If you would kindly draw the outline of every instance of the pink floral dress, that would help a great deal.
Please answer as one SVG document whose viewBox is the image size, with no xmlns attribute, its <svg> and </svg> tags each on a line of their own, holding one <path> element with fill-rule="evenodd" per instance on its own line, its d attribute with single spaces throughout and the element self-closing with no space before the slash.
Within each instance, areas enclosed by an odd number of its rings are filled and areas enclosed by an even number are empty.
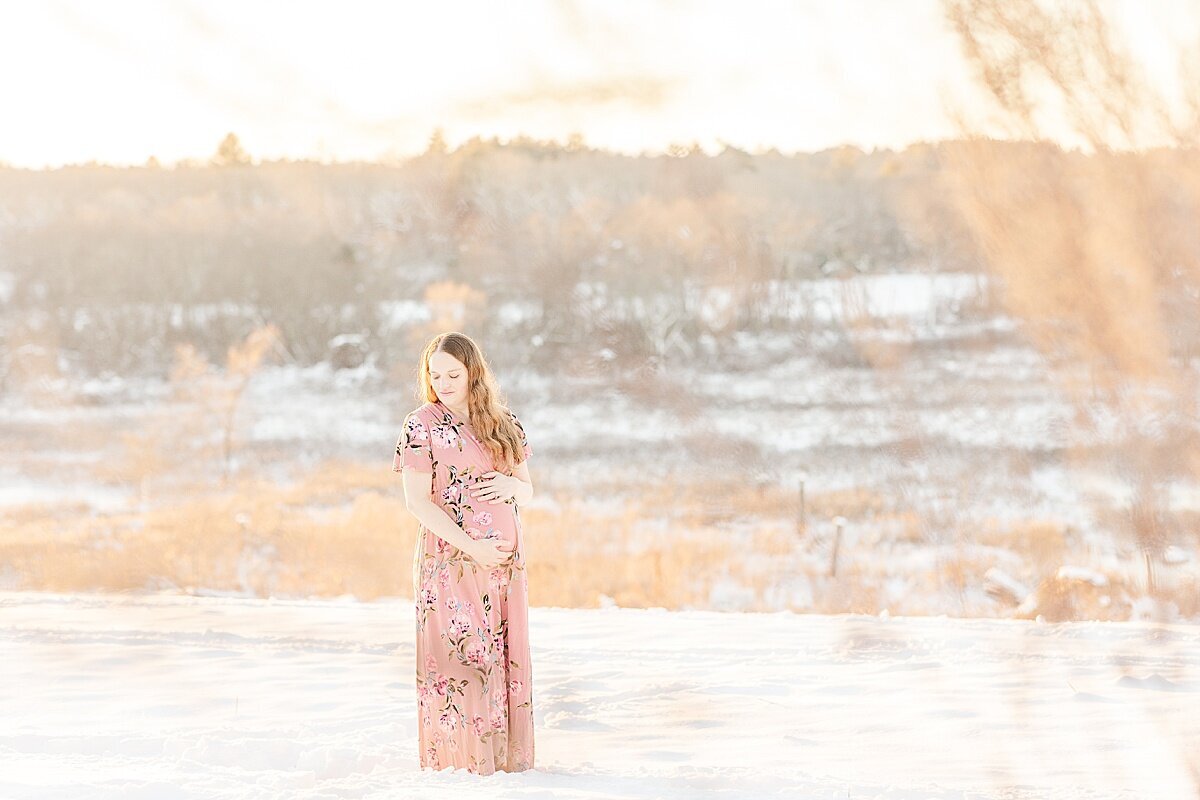
<svg viewBox="0 0 1200 800">
<path fill-rule="evenodd" d="M 495 467 L 489 452 L 449 408 L 439 401 L 424 404 L 407 415 L 396 448 L 393 471 L 408 469 L 433 473 L 431 499 L 474 539 L 493 538 L 516 543 L 514 554 L 507 563 L 492 569 L 481 568 L 470 557 L 420 524 L 413 567 L 416 620 L 416 667 L 420 765 L 433 768 L 462 767 L 481 775 L 529 770 L 535 761 L 526 566 L 518 507 L 513 500 L 491 502 L 470 496 L 471 487 Z M 509 415 L 520 431 L 525 458 L 532 453 L 522 427 L 510 410 Z"/>
</svg>

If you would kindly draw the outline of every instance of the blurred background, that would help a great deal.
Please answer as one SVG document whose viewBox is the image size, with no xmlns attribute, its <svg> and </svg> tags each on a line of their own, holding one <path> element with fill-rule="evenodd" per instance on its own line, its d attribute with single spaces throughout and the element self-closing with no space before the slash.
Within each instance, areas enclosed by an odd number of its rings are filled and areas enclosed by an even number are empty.
<svg viewBox="0 0 1200 800">
<path fill-rule="evenodd" d="M 532 605 L 778 610 L 1061 619 L 1200 619 L 1200 447 L 1197 409 L 1200 350 L 1200 11 L 1190 2 L 934 0 L 722 4 L 662 2 L 489 4 L 76 2 L 0 5 L 0 67 L 6 75 L 0 158 L 0 588 L 281 596 L 408 597 L 415 532 L 391 459 L 401 420 L 416 404 L 417 354 L 432 334 L 457 329 L 477 339 L 530 438 L 535 498 L 523 511 Z"/>
</svg>

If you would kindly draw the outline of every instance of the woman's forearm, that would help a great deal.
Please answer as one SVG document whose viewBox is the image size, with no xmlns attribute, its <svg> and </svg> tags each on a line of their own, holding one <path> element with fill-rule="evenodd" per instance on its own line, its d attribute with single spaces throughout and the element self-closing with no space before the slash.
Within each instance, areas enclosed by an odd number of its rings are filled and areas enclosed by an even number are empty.
<svg viewBox="0 0 1200 800">
<path fill-rule="evenodd" d="M 450 544 L 468 553 L 474 540 L 456 523 L 442 507 L 427 499 L 419 499 L 407 505 L 408 509 L 425 527 Z"/>
</svg>

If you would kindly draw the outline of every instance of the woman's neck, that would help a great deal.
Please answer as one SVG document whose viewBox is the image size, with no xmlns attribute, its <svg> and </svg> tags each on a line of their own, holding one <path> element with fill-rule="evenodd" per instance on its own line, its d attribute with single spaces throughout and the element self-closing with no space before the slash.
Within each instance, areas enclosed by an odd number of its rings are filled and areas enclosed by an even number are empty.
<svg viewBox="0 0 1200 800">
<path fill-rule="evenodd" d="M 448 403 L 444 400 L 440 400 L 440 402 L 452 411 L 461 421 L 469 423 L 470 421 L 470 416 L 469 409 L 464 408 L 460 408 L 456 405 Z"/>
</svg>

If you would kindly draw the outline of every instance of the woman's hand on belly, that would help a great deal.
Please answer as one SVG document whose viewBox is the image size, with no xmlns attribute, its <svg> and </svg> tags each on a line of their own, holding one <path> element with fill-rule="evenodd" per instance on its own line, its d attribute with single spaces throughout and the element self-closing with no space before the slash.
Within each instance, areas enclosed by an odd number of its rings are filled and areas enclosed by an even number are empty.
<svg viewBox="0 0 1200 800">
<path fill-rule="evenodd" d="M 482 475 L 479 481 L 475 483 L 470 492 L 472 498 L 479 499 L 489 503 L 505 502 L 514 498 L 522 483 L 519 478 L 494 471 L 490 471 Z"/>
<path fill-rule="evenodd" d="M 504 563 L 510 559 L 515 549 L 515 544 L 502 539 L 482 539 L 473 541 L 470 549 L 465 551 L 470 558 L 475 561 L 483 568 L 491 569 Z"/>
<path fill-rule="evenodd" d="M 515 535 L 508 533 L 512 526 L 499 522 L 494 526 L 488 523 L 475 526 L 468 525 L 463 528 L 471 539 L 477 541 L 494 541 L 502 543 L 511 548 L 515 546 Z"/>
</svg>

